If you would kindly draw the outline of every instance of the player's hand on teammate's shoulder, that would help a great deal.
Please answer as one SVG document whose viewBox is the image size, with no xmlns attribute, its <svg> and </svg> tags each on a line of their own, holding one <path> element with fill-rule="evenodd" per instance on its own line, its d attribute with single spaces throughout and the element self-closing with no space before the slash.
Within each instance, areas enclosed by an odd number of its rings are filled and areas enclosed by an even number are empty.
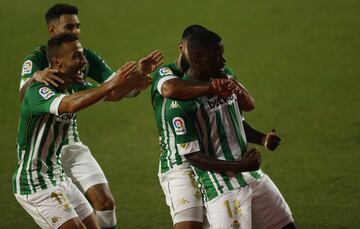
<svg viewBox="0 0 360 229">
<path fill-rule="evenodd" d="M 139 60 L 138 67 L 138 74 L 141 75 L 146 76 L 156 70 L 163 62 L 163 57 L 162 53 L 158 50 L 155 50 L 147 56 Z"/>
<path fill-rule="evenodd" d="M 231 94 L 236 93 L 237 87 L 237 86 L 231 79 L 227 78 L 219 77 L 221 78 L 215 78 L 211 80 L 211 82 L 214 94 L 224 97 L 230 96 Z"/>
<path fill-rule="evenodd" d="M 278 136 L 275 130 L 276 129 L 272 129 L 272 131 L 266 134 L 264 141 L 263 139 L 264 144 L 263 144 L 266 149 L 273 151 L 280 145 L 281 140 L 280 136 Z"/>
<path fill-rule="evenodd" d="M 54 74 L 58 72 L 58 70 L 54 69 L 52 69 L 48 67 L 43 70 L 36 71 L 33 75 L 32 78 L 33 81 L 43 83 L 47 85 L 51 84 L 52 85 L 57 88 L 60 84 L 64 83 L 64 80 L 63 80 L 58 76 Z"/>
</svg>

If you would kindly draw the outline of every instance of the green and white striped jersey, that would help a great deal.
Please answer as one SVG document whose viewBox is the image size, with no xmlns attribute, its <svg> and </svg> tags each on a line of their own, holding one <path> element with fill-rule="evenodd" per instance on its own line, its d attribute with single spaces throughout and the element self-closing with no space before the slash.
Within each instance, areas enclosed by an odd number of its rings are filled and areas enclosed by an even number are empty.
<svg viewBox="0 0 360 229">
<path fill-rule="evenodd" d="M 180 155 L 174 141 L 175 137 L 172 132 L 169 132 L 170 127 L 168 123 L 166 123 L 166 118 L 168 111 L 174 107 L 176 108 L 174 101 L 163 97 L 161 94 L 161 85 L 167 80 L 174 78 L 183 77 L 183 73 L 179 70 L 175 62 L 173 63 L 167 64 L 160 67 L 152 74 L 152 83 L 151 92 L 152 104 L 155 114 L 156 123 L 159 131 L 160 156 L 159 169 L 159 173 L 165 173 L 171 169 L 181 164 L 188 163 L 184 157 L 185 156 Z M 232 69 L 225 67 L 225 73 L 235 77 Z"/>
<path fill-rule="evenodd" d="M 162 122 L 168 137 L 169 147 L 168 157 L 183 158 L 183 155 L 201 151 L 202 152 L 219 159 L 233 161 L 239 159 L 246 151 L 247 145 L 247 141 L 242 122 L 243 117 L 239 108 L 236 95 L 234 94 L 228 97 L 221 97 L 214 95 L 203 96 L 192 100 L 184 101 L 168 99 L 164 99 Z M 224 174 L 206 171 L 193 167 L 194 173 L 204 195 L 205 201 L 209 201 L 226 192 L 245 186 L 251 182 L 262 177 L 263 175 L 262 171 L 238 173 L 233 177 L 229 177 Z"/>
<path fill-rule="evenodd" d="M 70 113 L 58 114 L 58 108 L 63 97 L 69 94 L 94 87 L 94 86 L 88 83 L 78 84 L 73 84 L 66 92 L 61 93 L 51 86 L 47 86 L 41 83 L 32 83 L 27 89 L 23 100 L 21 104 L 17 141 L 17 145 L 18 163 L 16 171 L 13 177 L 13 191 L 18 194 L 25 195 L 34 193 L 40 190 L 46 189 L 50 186 L 54 186 L 65 179 L 64 171 L 61 165 L 60 156 L 61 147 L 68 142 L 67 136 L 69 127 L 73 125 L 76 114 Z"/>
<path fill-rule="evenodd" d="M 97 53 L 89 49 L 84 48 L 84 54 L 87 60 L 85 76 L 88 76 L 97 82 L 102 83 L 110 79 L 114 72 Z M 26 80 L 30 79 L 35 72 L 47 68 L 49 65 L 47 57 L 47 47 L 44 45 L 38 47 L 29 55 L 25 59 L 22 69 L 20 83 L 20 89 L 26 81 Z M 71 122 L 67 137 L 67 144 L 75 143 L 80 141 L 79 136 L 77 129 L 77 123 L 75 117 Z"/>
</svg>

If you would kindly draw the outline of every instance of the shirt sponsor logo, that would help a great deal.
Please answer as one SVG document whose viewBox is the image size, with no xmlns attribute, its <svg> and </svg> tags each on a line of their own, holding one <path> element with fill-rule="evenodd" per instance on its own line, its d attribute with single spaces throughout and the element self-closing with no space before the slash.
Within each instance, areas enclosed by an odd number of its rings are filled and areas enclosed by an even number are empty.
<svg viewBox="0 0 360 229">
<path fill-rule="evenodd" d="M 41 87 L 39 90 L 39 94 L 46 100 L 47 100 L 53 96 L 55 95 L 55 91 L 54 93 L 50 88 L 46 87 Z"/>
<path fill-rule="evenodd" d="M 233 95 L 231 95 L 227 97 L 221 97 L 219 96 L 209 99 L 207 102 L 210 108 L 211 109 L 218 108 L 227 105 L 229 105 L 235 102 L 236 101 L 236 97 Z"/>
<path fill-rule="evenodd" d="M 182 135 L 186 134 L 186 129 L 184 120 L 180 117 L 175 117 L 175 119 L 174 117 L 172 121 L 175 131 L 175 133 L 178 135 Z"/>
<path fill-rule="evenodd" d="M 167 67 L 163 67 L 165 68 L 161 68 L 159 71 L 160 75 L 163 76 L 169 75 L 173 75 L 173 72 Z"/>
<path fill-rule="evenodd" d="M 22 74 L 21 74 L 22 76 L 26 74 L 30 74 L 31 73 L 33 64 L 31 60 L 28 60 L 24 62 L 22 69 Z"/>
</svg>

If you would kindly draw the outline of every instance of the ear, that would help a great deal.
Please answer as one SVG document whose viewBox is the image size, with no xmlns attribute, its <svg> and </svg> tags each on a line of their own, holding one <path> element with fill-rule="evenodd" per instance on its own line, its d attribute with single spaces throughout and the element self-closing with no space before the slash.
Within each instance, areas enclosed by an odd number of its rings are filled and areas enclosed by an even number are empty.
<svg viewBox="0 0 360 229">
<path fill-rule="evenodd" d="M 181 52 L 182 47 L 182 43 L 180 41 L 178 44 L 178 48 Z"/>
<path fill-rule="evenodd" d="M 55 30 L 55 29 L 54 25 L 48 25 L 48 27 L 47 28 L 50 35 L 54 34 Z"/>
</svg>

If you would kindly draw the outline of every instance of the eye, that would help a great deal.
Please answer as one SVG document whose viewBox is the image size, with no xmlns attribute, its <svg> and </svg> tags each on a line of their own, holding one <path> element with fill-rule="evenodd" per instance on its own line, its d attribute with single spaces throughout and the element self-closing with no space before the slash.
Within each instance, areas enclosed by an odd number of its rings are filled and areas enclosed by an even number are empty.
<svg viewBox="0 0 360 229">
<path fill-rule="evenodd" d="M 76 26 L 77 29 L 80 29 L 80 23 L 77 23 Z"/>
<path fill-rule="evenodd" d="M 65 27 L 65 29 L 70 30 L 71 30 L 75 27 L 74 26 L 73 24 L 67 24 Z"/>
</svg>

